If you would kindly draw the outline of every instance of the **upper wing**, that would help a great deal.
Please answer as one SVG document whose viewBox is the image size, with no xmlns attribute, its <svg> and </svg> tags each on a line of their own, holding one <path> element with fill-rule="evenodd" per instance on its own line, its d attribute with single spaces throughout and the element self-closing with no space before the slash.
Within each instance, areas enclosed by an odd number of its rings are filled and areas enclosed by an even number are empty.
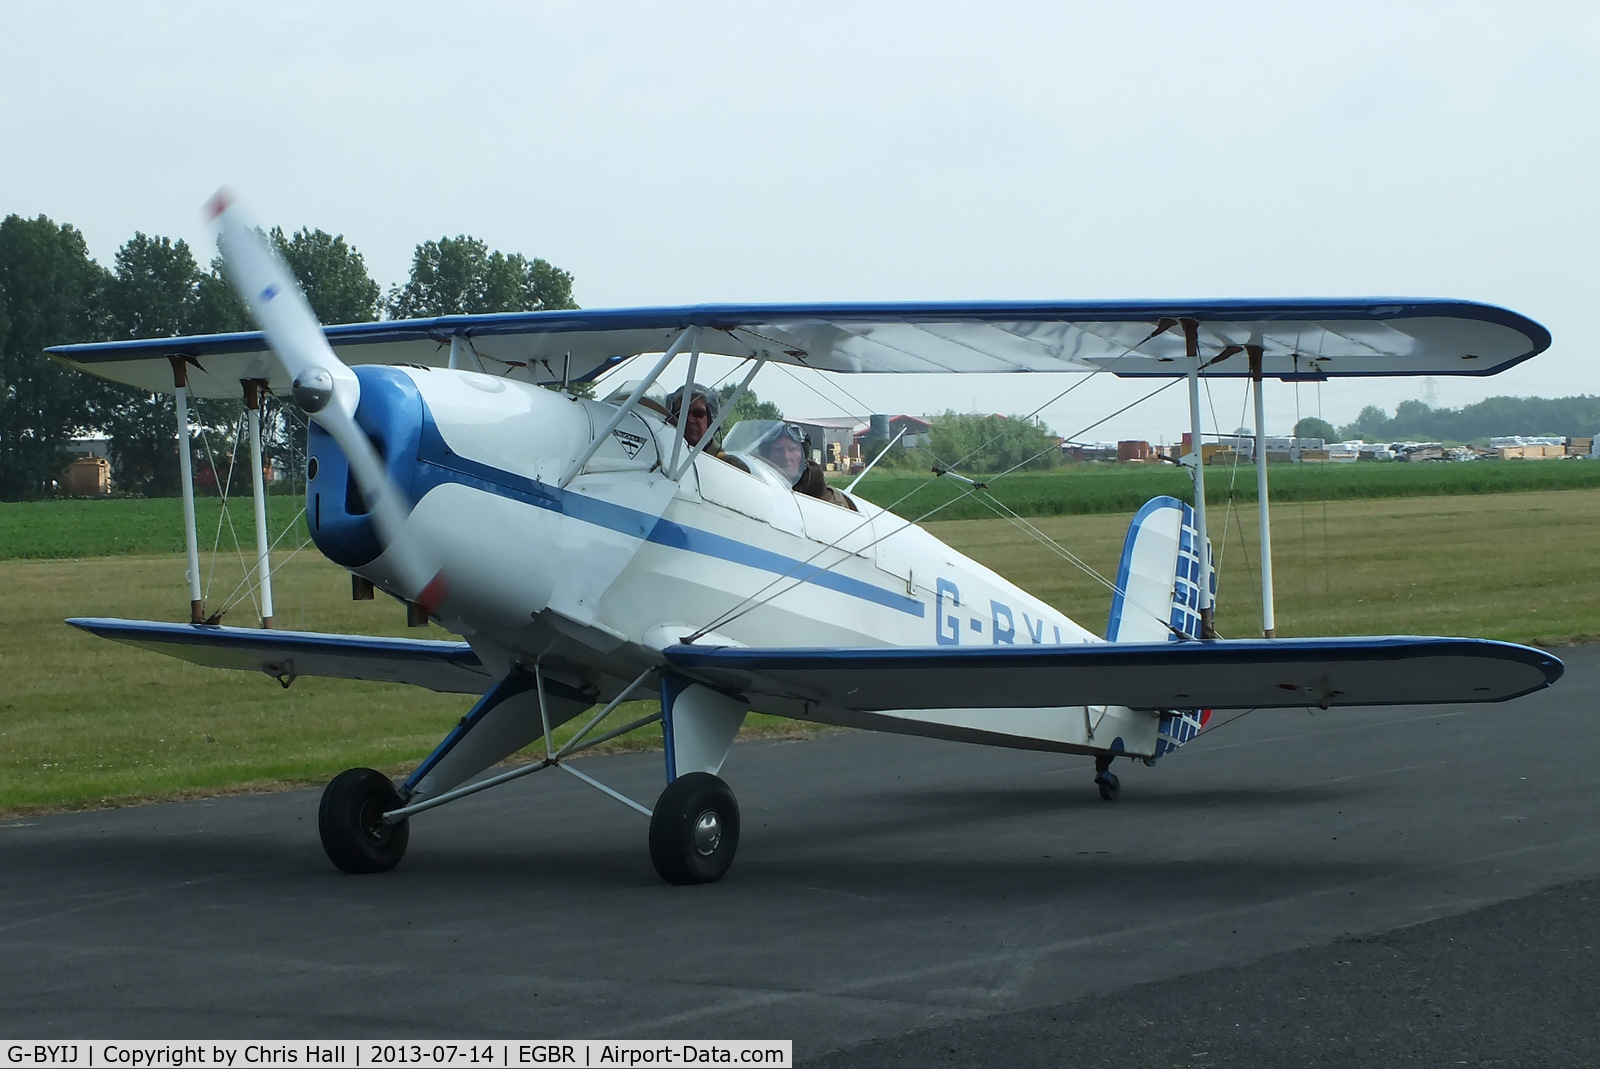
<svg viewBox="0 0 1600 1069">
<path fill-rule="evenodd" d="M 826 719 L 828 709 L 856 711 L 969 708 L 1034 708 L 1112 704 L 1145 710 L 1321 707 L 1505 701 L 1546 687 L 1561 677 L 1563 664 L 1545 651 L 1507 643 L 1465 638 L 1365 637 L 1029 646 L 814 649 L 752 649 L 682 645 L 662 651 L 675 670 L 710 685 L 743 694 L 758 711 Z"/>
<path fill-rule="evenodd" d="M 1209 376 L 1249 375 L 1245 346 L 1260 347 L 1266 376 L 1290 379 L 1382 375 L 1491 375 L 1542 352 L 1551 343 L 1547 330 L 1531 320 L 1496 306 L 1441 299 L 1358 298 L 1354 299 L 911 303 L 907 304 L 739 305 L 507 313 L 326 327 L 329 341 L 343 362 L 448 366 L 453 340 L 467 365 L 537 383 L 587 380 L 630 356 L 667 350 L 681 330 L 698 324 L 702 352 L 770 360 L 838 372 L 921 373 L 1107 371 L 1126 377 L 1184 375 L 1187 322 L 1191 322 Z M 195 396 L 238 396 L 240 379 L 263 379 L 280 394 L 290 386 L 258 331 L 233 334 L 57 346 L 47 350 L 57 361 L 156 393 L 173 389 L 172 358 L 187 361 L 189 387 Z"/>
<path fill-rule="evenodd" d="M 420 686 L 439 692 L 481 694 L 496 682 L 467 643 L 229 627 L 100 618 L 77 618 L 66 621 L 92 634 L 174 656 L 202 666 L 259 671 L 286 683 L 300 675 L 396 682 Z"/>
</svg>

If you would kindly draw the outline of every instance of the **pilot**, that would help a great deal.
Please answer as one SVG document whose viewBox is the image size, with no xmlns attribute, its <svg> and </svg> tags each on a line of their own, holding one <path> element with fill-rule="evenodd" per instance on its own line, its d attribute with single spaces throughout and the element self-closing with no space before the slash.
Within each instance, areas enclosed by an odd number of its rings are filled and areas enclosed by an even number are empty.
<svg viewBox="0 0 1600 1069">
<path fill-rule="evenodd" d="M 689 396 L 687 416 L 683 416 L 684 440 L 691 447 L 697 446 L 717 417 L 720 407 L 720 400 L 715 391 L 696 383 L 687 385 L 668 395 L 667 404 L 670 425 L 677 426 L 682 412 L 685 393 Z M 706 445 L 705 452 L 715 456 L 720 452 L 714 440 Z"/>
<path fill-rule="evenodd" d="M 684 440 L 691 448 L 699 445 L 720 412 L 720 398 L 716 391 L 695 383 L 686 385 L 667 396 L 668 425 L 677 426 L 682 412 L 685 393 L 689 398 L 688 411 L 683 420 Z M 714 438 L 707 442 L 703 451 L 706 455 L 719 459 L 744 471 L 749 471 L 744 462 L 725 453 Z"/>
</svg>

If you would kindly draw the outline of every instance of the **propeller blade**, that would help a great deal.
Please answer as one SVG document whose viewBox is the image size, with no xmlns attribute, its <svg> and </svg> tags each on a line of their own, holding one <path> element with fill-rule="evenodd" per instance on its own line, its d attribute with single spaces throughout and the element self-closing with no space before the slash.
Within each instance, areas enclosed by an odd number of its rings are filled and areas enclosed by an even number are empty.
<svg viewBox="0 0 1600 1069">
<path fill-rule="evenodd" d="M 406 534 L 405 524 L 410 502 L 389 475 L 369 438 L 354 420 L 360 397 L 360 379 L 334 354 L 310 306 L 287 265 L 228 190 L 220 190 L 207 204 L 207 214 L 219 229 L 219 245 L 229 281 L 265 335 L 268 344 L 292 381 L 295 400 L 334 440 L 345 455 L 402 588 L 397 592 L 433 613 L 447 590 L 442 570 L 430 566 L 423 546 Z"/>
</svg>

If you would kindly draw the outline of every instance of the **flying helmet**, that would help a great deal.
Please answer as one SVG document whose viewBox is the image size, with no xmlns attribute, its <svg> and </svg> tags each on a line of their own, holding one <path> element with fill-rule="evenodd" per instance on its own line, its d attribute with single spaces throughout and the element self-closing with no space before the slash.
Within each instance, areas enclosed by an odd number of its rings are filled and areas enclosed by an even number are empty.
<svg viewBox="0 0 1600 1069">
<path fill-rule="evenodd" d="M 685 385 L 669 394 L 666 400 L 667 412 L 676 420 L 682 412 L 686 391 L 691 403 L 694 398 L 699 397 L 706 404 L 709 421 L 713 422 L 717 419 L 720 409 L 720 398 L 716 391 L 699 383 Z"/>
</svg>

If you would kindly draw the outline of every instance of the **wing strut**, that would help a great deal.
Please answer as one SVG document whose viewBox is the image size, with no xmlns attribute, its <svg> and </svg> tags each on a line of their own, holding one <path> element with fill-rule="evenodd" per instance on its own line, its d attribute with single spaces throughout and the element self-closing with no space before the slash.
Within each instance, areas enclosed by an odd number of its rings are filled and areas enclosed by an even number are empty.
<svg viewBox="0 0 1600 1069">
<path fill-rule="evenodd" d="M 1201 563 L 1199 616 L 1201 620 L 1201 639 L 1216 638 L 1211 586 L 1212 564 L 1207 529 L 1204 478 L 1204 459 L 1199 386 L 1199 374 L 1202 367 L 1198 343 L 1198 321 L 1185 317 L 1181 321 L 1190 365 L 1188 379 L 1191 421 L 1191 439 L 1192 451 L 1188 459 L 1192 462 L 1191 476 L 1193 480 L 1195 525 L 1198 542 L 1197 553 Z"/>
<path fill-rule="evenodd" d="M 764 365 L 768 357 L 762 356 L 755 359 L 753 365 L 738 387 L 725 403 L 721 404 L 719 413 L 682 464 L 671 471 L 668 476 L 675 482 L 679 481 L 693 464 L 695 460 L 713 441 L 716 434 L 728 416 L 746 393 L 752 380 Z"/>
<path fill-rule="evenodd" d="M 1263 348 L 1259 345 L 1247 345 L 1254 395 L 1255 435 L 1255 456 L 1257 473 L 1258 507 L 1262 601 L 1262 623 L 1263 637 L 1269 639 L 1275 638 L 1275 615 L 1272 570 L 1272 554 L 1266 447 L 1262 367 Z"/>
<path fill-rule="evenodd" d="M 692 403 L 692 393 L 695 386 L 698 363 L 701 349 L 698 334 L 691 351 L 684 388 L 681 394 L 680 410 L 675 417 L 677 423 L 670 463 L 665 470 L 676 473 L 681 452 L 686 440 L 688 413 Z"/>
<path fill-rule="evenodd" d="M 192 448 L 189 424 L 187 373 L 186 357 L 172 354 L 169 358 L 173 372 L 180 473 L 185 532 L 187 563 L 187 574 L 190 595 L 191 623 L 200 625 L 205 619 L 201 595 L 197 527 L 192 467 Z"/>
<path fill-rule="evenodd" d="M 636 385 L 634 389 L 601 431 L 595 434 L 587 449 L 572 463 L 556 485 L 562 488 L 568 486 L 594 454 L 606 441 L 632 410 L 649 387 L 654 384 L 672 360 L 678 356 L 687 344 L 698 341 L 700 330 L 699 326 L 691 326 L 684 329 L 647 376 Z"/>
<path fill-rule="evenodd" d="M 472 346 L 470 340 L 458 333 L 451 336 L 448 363 L 449 368 L 486 373 L 481 360 Z"/>
<path fill-rule="evenodd" d="M 252 461 L 252 486 L 257 552 L 257 564 L 260 599 L 261 627 L 268 629 L 272 628 L 274 615 L 271 585 L 270 543 L 268 534 L 261 434 L 261 425 L 266 397 L 266 381 L 257 379 L 248 379 L 243 382 L 245 404 L 247 409 Z"/>
</svg>

